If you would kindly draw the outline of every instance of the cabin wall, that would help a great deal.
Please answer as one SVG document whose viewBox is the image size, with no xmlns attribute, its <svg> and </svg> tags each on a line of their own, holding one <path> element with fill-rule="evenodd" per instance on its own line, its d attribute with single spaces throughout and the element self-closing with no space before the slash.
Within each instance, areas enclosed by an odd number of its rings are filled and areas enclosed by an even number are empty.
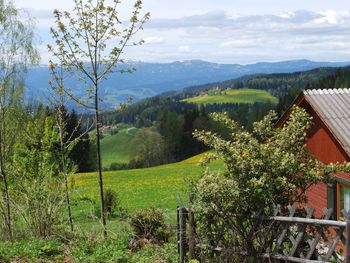
<svg viewBox="0 0 350 263">
<path fill-rule="evenodd" d="M 311 107 L 304 99 L 299 106 L 305 108 L 308 113 L 313 117 L 313 124 L 308 132 L 306 145 L 311 155 L 315 156 L 319 160 L 326 164 L 339 162 L 342 163 L 350 160 L 347 155 L 333 135 Z M 319 183 L 316 185 L 311 187 L 307 192 L 308 201 L 308 205 L 315 208 L 317 217 L 322 215 L 322 209 L 328 205 L 327 200 L 327 185 L 323 183 Z M 349 174 L 343 174 L 337 174 L 336 176 L 350 181 L 350 177 Z"/>
</svg>

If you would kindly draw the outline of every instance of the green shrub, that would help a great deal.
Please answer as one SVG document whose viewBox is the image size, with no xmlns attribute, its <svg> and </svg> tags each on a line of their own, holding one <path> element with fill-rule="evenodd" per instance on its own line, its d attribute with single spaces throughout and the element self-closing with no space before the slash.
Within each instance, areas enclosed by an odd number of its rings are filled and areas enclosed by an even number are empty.
<svg viewBox="0 0 350 263">
<path fill-rule="evenodd" d="M 148 240 L 152 242 L 162 243 L 168 241 L 169 234 L 166 226 L 165 221 L 164 213 L 159 208 L 149 207 L 151 208 L 146 208 L 138 210 L 134 212 L 130 215 L 131 221 L 131 225 L 134 231 L 134 237 L 133 241 L 136 241 L 144 239 Z"/>
<path fill-rule="evenodd" d="M 123 170 L 128 169 L 128 165 L 124 163 L 120 163 L 112 162 L 110 165 L 108 170 L 112 171 L 117 170 Z"/>
<path fill-rule="evenodd" d="M 56 260 L 62 259 L 64 256 L 63 244 L 51 240 L 33 239 L 29 240 L 19 240 L 11 243 L 9 242 L 0 242 L 0 262 L 6 262 L 17 258 L 26 259 L 31 262 L 35 260 L 35 259 Z"/>
<path fill-rule="evenodd" d="M 104 195 L 105 203 L 105 210 L 108 216 L 113 216 L 114 212 L 120 207 L 120 199 L 116 191 L 109 189 L 108 188 L 105 192 L 105 197 Z"/>
<path fill-rule="evenodd" d="M 105 209 L 107 216 L 109 219 L 117 217 L 123 219 L 127 218 L 128 212 L 127 214 L 127 210 L 122 207 L 120 199 L 116 191 L 109 189 L 107 189 L 104 194 L 105 205 Z M 94 210 L 94 216 L 98 218 L 100 217 L 101 213 L 100 208 L 100 204 L 95 202 L 93 202 Z"/>
<path fill-rule="evenodd" d="M 192 190 L 197 227 L 197 237 L 204 247 L 220 247 L 224 250 L 229 249 L 233 255 L 237 257 L 234 262 L 257 262 L 261 254 L 266 252 L 268 246 L 272 246 L 270 231 L 271 226 L 260 219 L 261 213 L 272 214 L 273 204 L 281 204 L 282 210 L 286 210 L 287 204 L 302 203 L 307 199 L 306 192 L 311 186 L 322 181 L 327 182 L 332 176 L 332 172 L 347 168 L 340 165 L 325 165 L 310 155 L 305 143 L 309 129 L 312 123 L 311 118 L 304 109 L 293 107 L 289 118 L 283 127 L 276 129 L 275 124 L 277 116 L 273 111 L 262 120 L 253 124 L 253 131 L 249 132 L 242 129 L 238 123 L 230 119 L 226 113 L 212 113 L 211 118 L 218 123 L 226 127 L 230 132 L 229 137 L 224 138 L 215 133 L 203 131 L 196 131 L 193 135 L 211 149 L 202 162 L 206 168 L 202 176 Z M 226 255 L 218 256 L 213 254 L 210 250 L 202 249 L 201 253 L 206 255 L 209 260 L 227 260 Z M 222 160 L 225 165 L 223 170 L 213 169 L 208 165 L 213 160 Z"/>
</svg>

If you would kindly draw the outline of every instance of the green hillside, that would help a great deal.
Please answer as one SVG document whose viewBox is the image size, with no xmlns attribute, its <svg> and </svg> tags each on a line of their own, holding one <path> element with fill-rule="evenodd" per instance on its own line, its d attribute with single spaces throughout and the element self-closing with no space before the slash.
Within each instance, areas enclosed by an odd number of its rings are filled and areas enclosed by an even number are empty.
<svg viewBox="0 0 350 263">
<path fill-rule="evenodd" d="M 126 170 L 103 172 L 105 189 L 114 189 L 119 195 L 121 200 L 121 204 L 130 211 L 141 208 L 145 208 L 151 206 L 159 207 L 166 210 L 171 217 L 174 215 L 177 204 L 176 196 L 180 194 L 186 199 L 187 191 L 191 180 L 199 177 L 204 169 L 198 165 L 198 162 L 203 155 L 199 155 L 181 162 L 156 167 L 141 169 Z M 98 178 L 96 173 L 84 173 L 74 175 L 74 187 L 72 194 L 73 199 L 89 199 L 94 200 L 98 203 L 99 197 Z M 85 216 L 79 213 L 88 210 L 88 203 L 77 202 L 74 210 L 75 218 Z M 216 168 L 222 167 L 222 163 L 216 163 L 212 165 Z M 79 221 L 85 221 L 83 217 Z"/>
<path fill-rule="evenodd" d="M 271 102 L 277 104 L 279 100 L 266 91 L 265 90 L 249 89 L 230 89 L 219 92 L 219 94 L 210 94 L 210 93 L 186 99 L 184 101 L 191 103 L 204 104 L 211 104 L 218 103 L 216 104 L 227 103 L 246 103 L 251 104 L 256 102 L 260 102 L 262 103 L 267 102 Z"/>
<path fill-rule="evenodd" d="M 103 167 L 108 167 L 113 163 L 128 163 L 130 160 L 130 153 L 133 139 L 138 130 L 133 127 L 130 128 L 123 128 L 118 131 L 118 133 L 112 135 L 106 134 L 101 141 L 102 163 Z"/>
</svg>

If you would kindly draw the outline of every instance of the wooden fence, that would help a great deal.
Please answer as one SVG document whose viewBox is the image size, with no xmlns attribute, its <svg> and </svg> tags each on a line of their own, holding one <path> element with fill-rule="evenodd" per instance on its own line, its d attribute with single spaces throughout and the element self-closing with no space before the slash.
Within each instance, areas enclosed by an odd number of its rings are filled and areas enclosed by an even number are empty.
<svg viewBox="0 0 350 263">
<path fill-rule="evenodd" d="M 297 208 L 294 206 L 288 206 L 289 216 L 282 215 L 280 206 L 275 206 L 272 216 L 262 216 L 261 220 L 272 223 L 274 227 L 270 229 L 273 239 L 273 247 L 266 247 L 266 253 L 262 254 L 262 257 L 279 260 L 283 262 L 305 262 L 309 263 L 324 262 L 339 262 L 350 263 L 350 214 L 342 210 L 343 221 L 330 220 L 333 212 L 332 209 L 323 209 L 323 217 L 319 219 L 313 217 L 315 209 L 311 208 L 305 208 L 305 217 L 296 217 Z M 178 248 L 180 263 L 184 263 L 188 260 L 197 258 L 196 252 L 201 246 L 196 236 L 196 230 L 194 212 L 191 206 L 185 207 L 179 198 L 180 205 L 177 210 L 178 242 Z M 219 247 L 214 248 L 216 253 L 225 252 Z M 231 262 L 228 258 L 227 262 Z"/>
</svg>

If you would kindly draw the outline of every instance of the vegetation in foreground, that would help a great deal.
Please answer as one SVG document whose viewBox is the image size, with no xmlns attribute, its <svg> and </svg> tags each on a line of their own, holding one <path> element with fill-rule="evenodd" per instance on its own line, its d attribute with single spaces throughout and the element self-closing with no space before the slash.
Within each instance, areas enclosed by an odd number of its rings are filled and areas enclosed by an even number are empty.
<svg viewBox="0 0 350 263">
<path fill-rule="evenodd" d="M 110 237 L 106 240 L 100 236 L 101 227 L 98 216 L 99 211 L 98 204 L 98 191 L 96 173 L 87 173 L 77 174 L 70 178 L 73 218 L 76 228 L 74 233 L 67 231 L 63 224 L 56 227 L 51 234 L 45 240 L 39 237 L 25 238 L 16 238 L 15 242 L 0 242 L 0 259 L 6 262 L 12 260 L 25 260 L 30 262 L 42 259 L 50 261 L 99 262 L 177 262 L 177 250 L 174 230 L 176 217 L 175 213 L 177 204 L 176 195 L 181 194 L 185 199 L 191 182 L 198 179 L 203 170 L 198 164 L 203 155 L 199 155 L 181 162 L 151 168 L 105 172 L 105 181 L 109 188 L 105 193 L 108 198 L 110 191 L 115 192 L 113 210 L 107 224 Z M 151 236 L 157 238 L 151 242 L 149 241 L 150 237 L 135 240 L 135 231 L 142 231 L 149 221 L 157 226 L 155 234 Z M 218 169 L 222 166 L 221 162 L 217 162 L 212 165 Z M 145 220 L 140 227 L 137 222 Z M 133 239 L 134 248 L 129 246 Z M 145 235 L 150 233 L 146 231 Z"/>
<path fill-rule="evenodd" d="M 203 104 L 212 104 L 217 103 L 215 104 L 232 103 L 244 103 L 248 104 L 259 103 L 269 103 L 278 104 L 278 99 L 266 91 L 265 90 L 249 89 L 245 88 L 243 89 L 228 89 L 224 90 L 214 89 L 207 92 L 199 96 L 194 97 L 183 100 L 190 103 Z"/>
<path fill-rule="evenodd" d="M 229 139 L 224 139 L 214 133 L 203 131 L 196 132 L 195 136 L 213 149 L 205 158 L 206 164 L 218 159 L 224 160 L 225 168 L 222 172 L 208 168 L 192 190 L 193 196 L 198 238 L 201 245 L 201 254 L 210 262 L 260 262 L 262 254 L 273 250 L 272 225 L 267 221 L 262 220 L 261 215 L 273 215 L 273 205 L 280 205 L 282 213 L 286 211 L 289 204 L 304 204 L 307 199 L 306 191 L 312 186 L 320 182 L 329 183 L 336 171 L 349 171 L 349 164 L 324 164 L 309 154 L 305 141 L 307 137 L 307 132 L 312 123 L 312 117 L 308 115 L 305 109 L 293 107 L 289 118 L 281 128 L 276 128 L 275 123 L 277 116 L 276 112 L 271 112 L 261 121 L 254 123 L 252 132 L 243 131 L 239 125 L 224 114 L 217 113 L 212 115 L 215 120 L 225 125 L 231 131 Z M 212 248 L 220 247 L 224 253 L 215 253 Z"/>
</svg>

